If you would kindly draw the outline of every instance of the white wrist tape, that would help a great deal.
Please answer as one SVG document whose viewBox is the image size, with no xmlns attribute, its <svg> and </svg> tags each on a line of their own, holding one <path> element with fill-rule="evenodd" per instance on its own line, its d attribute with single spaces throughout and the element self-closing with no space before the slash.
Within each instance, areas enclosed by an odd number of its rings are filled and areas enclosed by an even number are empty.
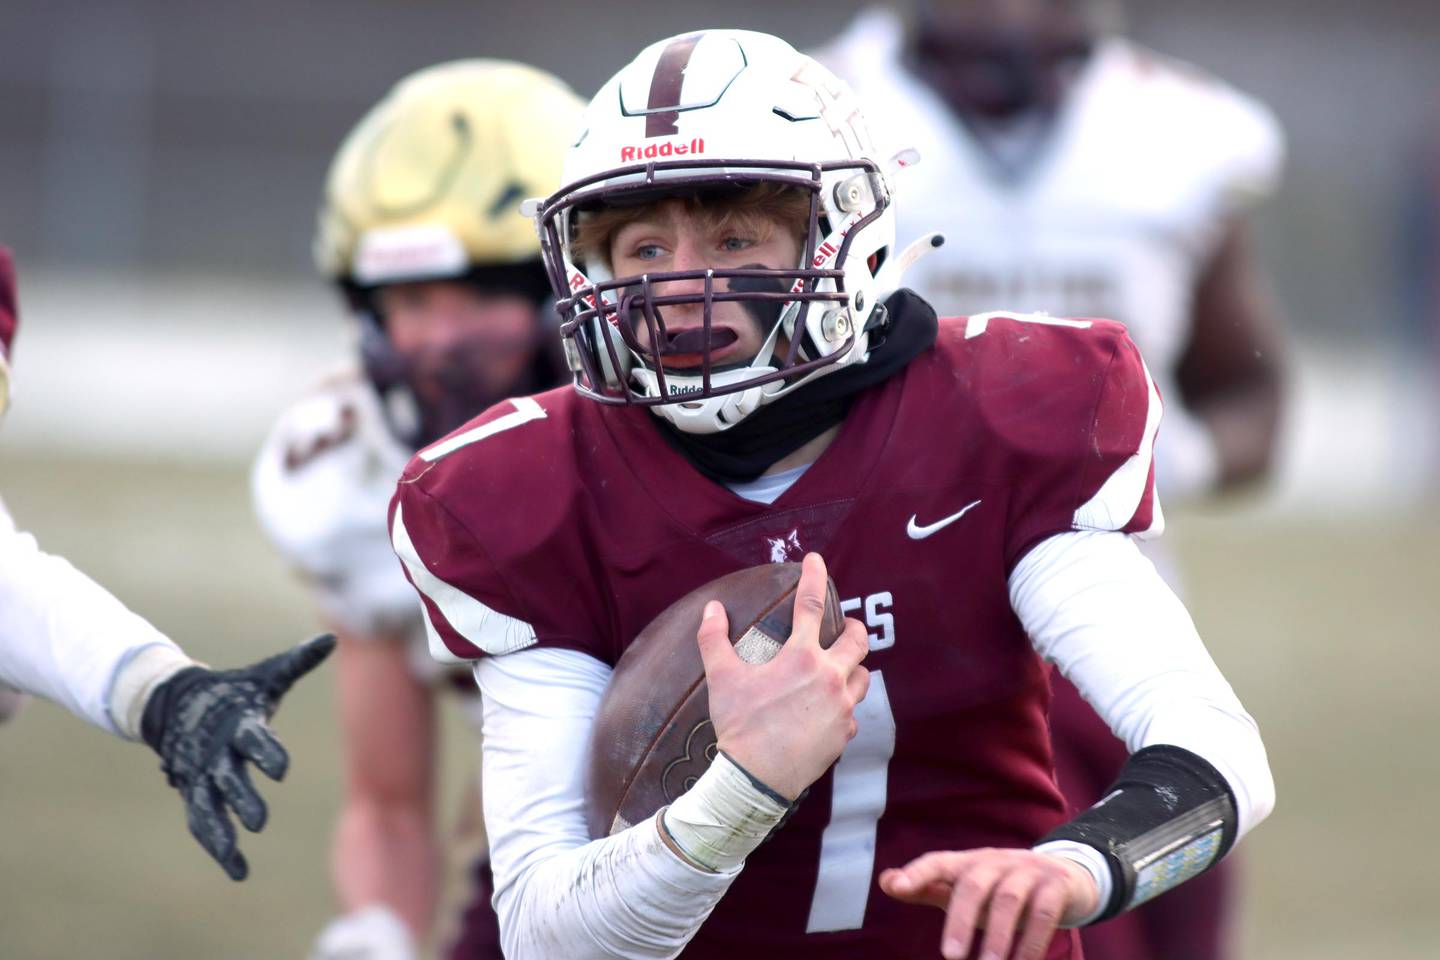
<svg viewBox="0 0 1440 960">
<path fill-rule="evenodd" d="M 734 871 L 785 815 L 789 809 L 755 787 L 743 770 L 721 752 L 691 789 L 671 804 L 662 814 L 662 826 L 689 860 L 701 868 L 717 873 Z"/>
<path fill-rule="evenodd" d="M 119 666 L 111 682 L 108 703 L 110 717 L 122 737 L 132 740 L 140 740 L 140 726 L 145 706 L 153 690 L 160 684 L 181 670 L 198 664 L 176 646 L 166 642 L 158 642 L 144 647 L 133 653 Z"/>
</svg>

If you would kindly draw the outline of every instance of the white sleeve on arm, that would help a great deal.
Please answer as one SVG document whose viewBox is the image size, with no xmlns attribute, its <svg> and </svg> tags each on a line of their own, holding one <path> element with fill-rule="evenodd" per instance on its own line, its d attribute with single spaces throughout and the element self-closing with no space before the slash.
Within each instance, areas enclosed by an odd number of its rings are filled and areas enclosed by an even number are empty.
<svg viewBox="0 0 1440 960">
<path fill-rule="evenodd" d="M 139 718 L 148 695 L 156 684 L 191 662 L 174 643 L 64 559 L 41 551 L 32 535 L 18 532 L 0 503 L 0 682 L 51 700 L 102 729 L 133 739 L 138 738 Z"/>
<path fill-rule="evenodd" d="M 1110 532 L 1074 532 L 1055 536 L 1034 547 L 1016 566 L 1009 579 L 1010 602 L 1038 653 L 1059 668 L 1132 753 L 1146 746 L 1169 744 L 1191 751 L 1212 764 L 1228 783 L 1237 804 L 1237 839 L 1266 817 L 1274 804 L 1274 784 L 1258 728 L 1208 654 L 1186 609 L 1127 535 Z"/>
<path fill-rule="evenodd" d="M 665 958 L 678 954 L 716 905 L 740 871 L 709 873 L 684 862 L 663 843 L 654 817 L 606 839 L 589 841 L 584 813 L 584 774 L 591 728 L 611 668 L 584 654 L 570 650 L 531 649 L 478 661 L 474 672 L 483 697 L 483 800 L 504 953 L 512 960 L 535 958 Z"/>
</svg>

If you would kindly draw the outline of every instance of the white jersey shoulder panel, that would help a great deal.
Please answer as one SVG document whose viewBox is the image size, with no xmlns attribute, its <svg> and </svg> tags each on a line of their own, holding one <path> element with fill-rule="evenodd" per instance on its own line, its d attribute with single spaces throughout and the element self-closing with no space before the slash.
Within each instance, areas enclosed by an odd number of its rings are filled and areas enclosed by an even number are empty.
<svg viewBox="0 0 1440 960">
<path fill-rule="evenodd" d="M 1191 212 L 1198 219 L 1227 217 L 1270 195 L 1277 184 L 1284 156 L 1284 136 L 1275 115 L 1266 105 L 1200 68 L 1128 42 L 1114 41 L 1104 56 L 1101 82 L 1096 84 L 1095 95 L 1113 98 L 1114 104 L 1100 104 L 1115 119 L 1123 118 L 1122 99 L 1127 97 L 1137 124 L 1143 124 L 1156 148 L 1168 162 L 1165 181 L 1178 188 L 1186 188 L 1197 208 Z"/>
<path fill-rule="evenodd" d="M 420 629 L 420 609 L 390 546 L 387 525 L 388 504 L 397 478 L 411 454 L 390 434 L 374 391 L 356 372 L 331 378 L 291 406 L 276 423 L 255 462 L 251 476 L 253 502 L 260 524 L 275 547 L 309 583 L 326 617 L 345 629 L 363 635 L 410 635 Z"/>
</svg>

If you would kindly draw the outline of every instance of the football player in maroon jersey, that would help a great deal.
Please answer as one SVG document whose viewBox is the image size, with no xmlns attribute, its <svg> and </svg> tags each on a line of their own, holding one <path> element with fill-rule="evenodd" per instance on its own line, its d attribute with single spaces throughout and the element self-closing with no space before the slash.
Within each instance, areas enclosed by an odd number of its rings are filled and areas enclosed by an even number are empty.
<svg viewBox="0 0 1440 960">
<path fill-rule="evenodd" d="M 484 703 L 485 809 L 505 951 L 511 957 L 917 956 L 1078 957 L 1074 927 L 1118 914 L 1208 868 L 1271 809 L 1274 789 L 1257 729 L 1207 655 L 1186 613 L 1130 539 L 1161 531 L 1151 457 L 1161 412 L 1158 391 L 1120 324 L 995 313 L 945 321 L 898 282 L 907 264 L 942 241 L 934 234 L 895 250 L 890 170 L 915 157 L 877 158 L 853 94 L 828 71 L 775 37 L 740 31 L 701 31 L 651 45 L 596 94 L 567 158 L 562 191 L 533 204 L 576 387 L 503 403 L 415 455 L 391 501 L 391 541 L 424 605 L 433 654 L 473 662 Z M 720 754 L 695 786 L 649 819 L 601 839 L 586 835 L 582 780 L 587 737 L 609 672 L 629 643 L 671 600 L 744 565 L 804 559 L 794 633 L 766 665 L 742 664 L 728 647 L 723 609 L 712 604 L 698 634 Z M 1055 782 L 1048 734 L 1049 662 L 1063 669 L 1134 753 L 1103 802 L 1069 820 Z M 853 618 L 829 650 L 815 642 L 825 572 L 831 573 Z"/>
</svg>

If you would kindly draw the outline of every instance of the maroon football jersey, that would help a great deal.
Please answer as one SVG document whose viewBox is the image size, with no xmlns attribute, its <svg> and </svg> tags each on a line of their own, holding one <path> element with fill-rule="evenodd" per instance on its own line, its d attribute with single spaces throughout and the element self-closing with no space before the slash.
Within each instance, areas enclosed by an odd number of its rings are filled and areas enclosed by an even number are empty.
<svg viewBox="0 0 1440 960">
<path fill-rule="evenodd" d="M 392 503 L 392 528 L 424 570 L 408 567 L 437 635 L 456 656 L 473 658 L 530 645 L 576 649 L 612 665 L 651 619 L 678 597 L 716 577 L 751 565 L 822 553 L 849 613 L 869 627 L 871 688 L 859 711 L 859 732 L 834 768 L 816 783 L 787 826 L 757 850 L 683 957 L 929 957 L 937 954 L 943 913 L 894 901 L 879 891 L 875 876 L 930 850 L 1028 846 L 1066 816 L 1054 782 L 1047 724 L 1048 678 L 1010 606 L 1006 577 L 1033 544 L 1077 528 L 1150 532 L 1161 525 L 1149 457 L 1160 405 L 1137 351 L 1119 323 L 991 316 L 941 321 L 937 342 L 894 377 L 858 397 L 832 445 L 773 505 L 756 504 L 703 477 L 661 437 L 651 413 L 639 408 L 604 407 L 564 389 L 501 405 L 410 462 Z M 1078 955 L 1069 934 L 1057 937 L 1050 958 Z M 533 626 L 534 634 L 500 623 L 485 608 Z"/>
<path fill-rule="evenodd" d="M 11 253 L 7 247 L 0 246 L 0 372 L 4 371 L 9 360 L 10 350 L 18 324 L 18 316 L 14 265 Z M 3 409 L 3 399 L 0 399 L 0 409 Z"/>
</svg>

